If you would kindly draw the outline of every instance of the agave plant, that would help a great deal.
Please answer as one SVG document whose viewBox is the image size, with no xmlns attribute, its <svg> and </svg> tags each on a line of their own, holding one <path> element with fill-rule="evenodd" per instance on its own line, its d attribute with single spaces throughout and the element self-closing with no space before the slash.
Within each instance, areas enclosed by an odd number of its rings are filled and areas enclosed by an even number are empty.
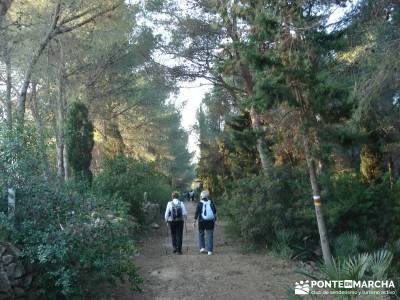
<svg viewBox="0 0 400 300">
<path fill-rule="evenodd" d="M 396 257 L 400 256 L 400 239 L 399 239 L 392 242 L 387 242 L 385 245 L 384 249 L 386 249 L 393 253 L 394 256 Z"/>
<path fill-rule="evenodd" d="M 369 265 L 370 269 L 372 273 L 372 278 L 375 280 L 382 280 L 387 279 L 387 276 L 388 270 L 393 259 L 393 255 L 390 251 L 386 250 L 381 250 L 376 252 L 375 252 L 371 255 L 371 259 Z"/>
<path fill-rule="evenodd" d="M 276 238 L 274 245 L 272 248 L 271 254 L 275 255 L 275 256 L 286 259 L 292 259 L 294 255 L 294 250 L 289 246 L 289 242 L 292 238 L 293 234 L 294 233 L 286 229 L 278 229 L 280 230 L 275 230 L 275 234 Z"/>
<path fill-rule="evenodd" d="M 321 267 L 322 273 L 326 275 L 326 280 L 366 280 L 370 279 L 377 280 L 385 280 L 394 255 L 388 250 L 383 249 L 372 253 L 363 253 L 346 259 L 334 258 L 332 259 L 331 263 Z"/>
<path fill-rule="evenodd" d="M 347 260 L 344 260 L 343 268 L 344 270 L 344 274 L 342 274 L 346 277 L 342 279 L 355 280 L 357 281 L 362 279 L 365 278 L 365 274 L 367 270 L 369 267 L 371 259 L 371 255 L 367 253 L 363 253 L 353 257 L 349 257 Z"/>
<path fill-rule="evenodd" d="M 325 280 L 329 281 L 338 280 L 351 280 L 355 281 L 372 280 L 376 281 L 381 280 L 386 280 L 390 265 L 393 259 L 393 254 L 386 249 L 382 249 L 372 253 L 362 253 L 351 257 L 345 258 L 337 257 L 332 259 L 330 263 L 325 265 L 320 266 L 318 275 L 309 273 L 302 271 L 298 272 L 317 280 Z M 353 296 L 348 296 L 346 297 L 350 298 Z"/>
</svg>

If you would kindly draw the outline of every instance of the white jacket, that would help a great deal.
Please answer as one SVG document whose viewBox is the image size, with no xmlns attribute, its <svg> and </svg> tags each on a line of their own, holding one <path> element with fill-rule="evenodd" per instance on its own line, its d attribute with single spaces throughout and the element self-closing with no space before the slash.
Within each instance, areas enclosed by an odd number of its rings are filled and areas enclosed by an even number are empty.
<svg viewBox="0 0 400 300">
<path fill-rule="evenodd" d="M 165 213 L 165 221 L 167 222 L 172 221 L 172 202 L 176 205 L 180 202 L 182 209 L 182 216 L 185 221 L 187 218 L 187 211 L 183 202 L 177 199 L 173 199 L 173 200 L 168 202 Z"/>
</svg>

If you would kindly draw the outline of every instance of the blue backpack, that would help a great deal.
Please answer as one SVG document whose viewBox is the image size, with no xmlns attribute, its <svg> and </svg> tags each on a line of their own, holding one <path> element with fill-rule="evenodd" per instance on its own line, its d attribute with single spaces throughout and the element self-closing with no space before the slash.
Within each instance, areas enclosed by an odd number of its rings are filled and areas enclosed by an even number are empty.
<svg viewBox="0 0 400 300">
<path fill-rule="evenodd" d="M 208 220 L 214 220 L 215 218 L 215 216 L 211 206 L 212 204 L 211 200 L 208 200 L 206 201 L 203 200 L 201 201 L 203 205 L 202 210 L 202 219 L 207 221 Z"/>
</svg>

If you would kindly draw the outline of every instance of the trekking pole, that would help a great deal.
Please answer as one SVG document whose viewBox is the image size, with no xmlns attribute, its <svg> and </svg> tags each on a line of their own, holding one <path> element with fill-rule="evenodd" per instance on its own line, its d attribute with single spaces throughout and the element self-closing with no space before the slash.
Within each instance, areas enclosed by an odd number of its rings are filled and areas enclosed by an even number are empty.
<svg viewBox="0 0 400 300">
<path fill-rule="evenodd" d="M 164 243 L 165 253 L 165 255 L 168 255 L 168 250 L 167 245 L 169 238 L 169 226 L 167 221 L 166 225 L 167 237 L 167 243 Z"/>
<path fill-rule="evenodd" d="M 185 230 L 186 240 L 187 238 L 187 233 L 188 235 L 186 220 L 184 222 Z M 189 248 L 188 244 L 186 247 L 187 251 L 188 254 Z"/>
</svg>

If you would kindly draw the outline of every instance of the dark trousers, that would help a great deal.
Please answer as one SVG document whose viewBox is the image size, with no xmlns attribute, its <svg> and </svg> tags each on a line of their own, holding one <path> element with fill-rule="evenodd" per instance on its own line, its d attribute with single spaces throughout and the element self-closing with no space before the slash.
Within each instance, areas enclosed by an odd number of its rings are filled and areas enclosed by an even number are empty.
<svg viewBox="0 0 400 300">
<path fill-rule="evenodd" d="M 169 222 L 171 232 L 172 244 L 173 247 L 175 251 L 180 252 L 182 252 L 182 243 L 183 233 L 184 221 L 175 221 L 173 222 Z"/>
</svg>

